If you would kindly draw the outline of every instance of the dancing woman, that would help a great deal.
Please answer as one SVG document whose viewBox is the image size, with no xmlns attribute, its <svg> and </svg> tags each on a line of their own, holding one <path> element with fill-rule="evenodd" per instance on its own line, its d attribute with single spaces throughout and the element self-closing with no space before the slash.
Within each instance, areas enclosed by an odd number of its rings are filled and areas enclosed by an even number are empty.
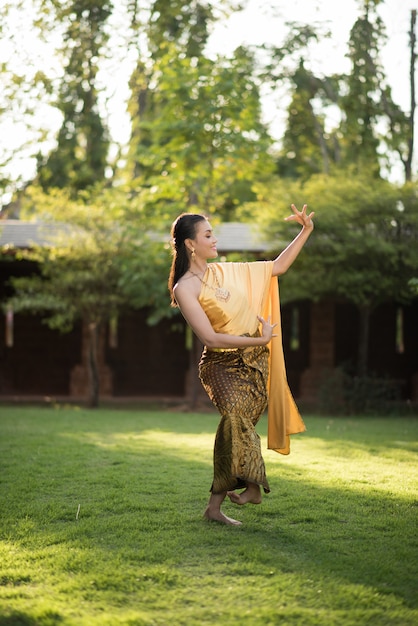
<svg viewBox="0 0 418 626">
<path fill-rule="evenodd" d="M 216 238 L 207 217 L 199 214 L 183 213 L 174 222 L 171 230 L 173 257 L 168 284 L 172 306 L 178 306 L 186 321 L 205 347 L 199 365 L 199 377 L 210 399 L 221 415 L 214 446 L 214 473 L 210 497 L 204 515 L 207 519 L 230 525 L 241 525 L 239 521 L 225 515 L 221 510 L 221 505 L 227 496 L 237 505 L 261 503 L 261 487 L 267 494 L 270 490 L 261 453 L 260 438 L 254 428 L 268 405 L 268 447 L 284 454 L 289 454 L 289 435 L 302 432 L 305 428 L 287 384 L 281 337 L 279 297 L 277 276 L 284 274 L 296 259 L 313 230 L 313 211 L 308 216 L 306 204 L 300 211 L 292 204 L 292 214 L 285 220 L 298 222 L 302 227 L 300 232 L 275 260 L 244 263 L 229 262 L 225 263 L 207 262 L 217 257 Z"/>
</svg>

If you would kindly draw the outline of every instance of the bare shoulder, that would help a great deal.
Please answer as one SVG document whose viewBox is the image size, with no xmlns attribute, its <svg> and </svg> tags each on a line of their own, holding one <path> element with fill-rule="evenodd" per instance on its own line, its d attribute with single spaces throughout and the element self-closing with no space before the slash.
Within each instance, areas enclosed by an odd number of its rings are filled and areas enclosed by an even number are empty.
<svg viewBox="0 0 418 626">
<path fill-rule="evenodd" d="M 200 292 L 200 283 L 192 276 L 184 275 L 178 282 L 174 287 L 173 291 L 177 302 L 181 307 L 181 301 L 199 300 L 198 299 Z"/>
</svg>

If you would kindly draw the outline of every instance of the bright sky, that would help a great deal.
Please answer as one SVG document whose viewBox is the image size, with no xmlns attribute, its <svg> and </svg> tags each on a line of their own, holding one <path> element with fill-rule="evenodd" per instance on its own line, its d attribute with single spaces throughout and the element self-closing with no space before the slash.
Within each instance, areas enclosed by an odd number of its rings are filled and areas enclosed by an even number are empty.
<svg viewBox="0 0 418 626">
<path fill-rule="evenodd" d="M 226 23 L 217 26 L 211 41 L 213 48 L 228 53 L 242 43 L 255 45 L 264 43 L 281 44 L 286 32 L 286 22 L 291 21 L 322 25 L 332 32 L 332 36 L 319 45 L 311 48 L 311 67 L 317 71 L 324 74 L 349 70 L 349 64 L 345 57 L 350 31 L 360 12 L 358 6 L 363 3 L 355 0 L 248 0 L 247 8 L 243 11 L 235 14 Z M 385 0 L 378 10 L 386 27 L 388 42 L 382 53 L 382 61 L 394 99 L 405 110 L 409 111 L 409 41 L 410 15 L 412 9 L 418 9 L 418 0 Z M 269 122 L 273 122 L 273 134 L 280 136 L 284 111 L 277 101 L 275 111 L 271 103 L 266 109 L 266 115 Z M 275 129 L 273 119 L 277 119 L 277 124 Z"/>
<path fill-rule="evenodd" d="M 324 24 L 332 32 L 332 38 L 317 48 L 312 61 L 325 72 L 342 70 L 350 30 L 359 14 L 359 0 L 274 0 L 248 0 L 248 5 L 245 11 L 235 14 L 224 24 L 217 27 L 216 38 L 222 42 L 222 48 L 232 50 L 240 43 L 261 44 L 265 42 L 279 43 L 285 34 L 285 23 L 289 21 Z M 418 9 L 418 0 L 383 0 L 383 4 L 379 8 L 379 12 L 386 26 L 388 41 L 386 48 L 383 52 L 383 61 L 390 78 L 399 95 L 402 90 L 402 74 L 407 85 L 409 60 L 408 47 L 408 37 L 411 9 Z"/>
<path fill-rule="evenodd" d="M 221 24 L 217 25 L 210 41 L 210 50 L 227 54 L 241 44 L 259 44 L 266 43 L 281 44 L 287 31 L 286 22 L 293 21 L 322 25 L 332 31 L 332 38 L 310 49 L 310 60 L 312 69 L 319 73 L 341 72 L 350 68 L 345 57 L 349 32 L 358 15 L 358 0 L 248 0 L 246 9 L 233 15 Z M 388 42 L 382 54 L 382 60 L 395 101 L 405 110 L 409 111 L 409 43 L 408 36 L 411 10 L 418 7 L 418 0 L 385 0 L 379 10 L 387 29 Z M 133 65 L 121 59 L 114 58 L 107 75 L 105 70 L 103 82 L 107 87 L 107 114 L 112 136 L 119 141 L 126 142 L 129 137 L 129 119 L 125 113 L 126 101 L 129 94 L 127 82 Z M 274 137 L 280 137 L 285 121 L 286 97 L 285 93 L 278 93 L 273 97 L 266 98 L 264 108 L 266 120 L 270 125 Z M 22 45 L 27 45 L 30 58 L 37 62 L 36 48 L 22 25 L 15 32 L 22 37 Z M 19 128 L 0 128 L 0 143 L 20 141 Z M 54 128 L 61 122 L 59 116 L 43 111 L 42 118 L 47 127 Z M 35 165 L 22 158 L 19 167 L 26 171 Z M 37 58 L 46 58 L 44 48 Z"/>
</svg>

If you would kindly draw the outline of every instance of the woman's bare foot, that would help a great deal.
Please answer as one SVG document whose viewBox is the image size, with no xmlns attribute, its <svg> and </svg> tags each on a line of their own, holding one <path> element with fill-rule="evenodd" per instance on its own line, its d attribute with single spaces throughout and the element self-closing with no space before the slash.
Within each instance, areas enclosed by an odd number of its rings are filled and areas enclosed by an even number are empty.
<svg viewBox="0 0 418 626">
<path fill-rule="evenodd" d="M 205 518 L 210 521 L 215 521 L 229 525 L 242 525 L 242 522 L 229 517 L 225 515 L 220 511 L 217 510 L 213 511 L 208 507 L 207 507 L 204 513 Z"/>
<path fill-rule="evenodd" d="M 260 504 L 262 500 L 261 493 L 259 485 L 252 484 L 239 494 L 234 491 L 228 491 L 227 495 L 233 503 L 240 505 L 244 505 L 248 503 L 256 504 Z"/>
</svg>

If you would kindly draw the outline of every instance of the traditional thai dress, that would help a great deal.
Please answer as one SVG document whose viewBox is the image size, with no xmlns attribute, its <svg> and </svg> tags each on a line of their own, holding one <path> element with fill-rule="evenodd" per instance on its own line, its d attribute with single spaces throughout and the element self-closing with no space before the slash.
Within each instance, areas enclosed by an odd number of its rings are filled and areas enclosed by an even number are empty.
<svg viewBox="0 0 418 626">
<path fill-rule="evenodd" d="M 284 454 L 290 453 L 289 435 L 304 431 L 305 427 L 288 386 L 282 346 L 278 281 L 272 274 L 274 261 L 258 261 L 250 263 L 210 263 L 203 277 L 199 301 L 216 332 L 234 335 L 259 336 L 259 315 L 277 324 L 273 332 L 278 335 L 266 346 L 249 347 L 241 349 L 209 349 L 205 346 L 199 366 L 199 375 L 204 388 L 221 415 L 214 446 L 214 477 L 211 490 L 214 494 L 245 487 L 247 482 L 261 485 L 266 493 L 270 491 L 261 451 L 260 438 L 254 428 L 268 405 L 268 448 Z"/>
</svg>

